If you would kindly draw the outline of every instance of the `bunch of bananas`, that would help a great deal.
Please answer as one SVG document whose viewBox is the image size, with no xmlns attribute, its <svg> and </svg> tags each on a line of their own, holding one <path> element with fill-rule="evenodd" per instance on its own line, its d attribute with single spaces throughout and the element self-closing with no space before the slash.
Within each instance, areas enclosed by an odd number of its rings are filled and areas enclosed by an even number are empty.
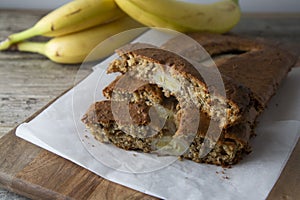
<svg viewBox="0 0 300 200">
<path fill-rule="evenodd" d="M 24 31 L 10 35 L 7 39 L 0 43 L 0 50 L 4 50 L 9 48 L 13 45 L 14 49 L 22 51 L 36 52 L 44 55 L 53 61 L 61 63 L 79 63 L 83 62 L 89 53 L 100 43 L 110 37 L 123 31 L 140 27 L 144 25 L 151 27 L 167 28 L 182 32 L 198 32 L 203 31 L 219 33 L 223 33 L 228 31 L 237 24 L 240 19 L 240 10 L 238 4 L 238 0 L 220 0 L 214 3 L 201 4 L 191 3 L 175 0 L 74 0 L 53 11 L 41 19 L 32 27 Z M 111 54 L 114 49 L 127 43 L 142 33 L 145 30 L 141 29 L 121 39 L 119 38 L 111 44 L 106 44 L 106 48 L 99 49 L 93 56 L 88 56 L 89 60 L 95 60 L 103 58 Z M 39 36 L 54 37 L 47 42 L 34 42 L 25 40 L 35 36 Z"/>
<path fill-rule="evenodd" d="M 32 27 L 24 31 L 10 35 L 7 39 L 0 43 L 0 50 L 5 50 L 12 46 L 12 48 L 22 51 L 34 52 L 42 54 L 46 56 L 54 62 L 71 64 L 83 62 L 87 56 L 91 60 L 95 60 L 103 58 L 114 52 L 114 49 L 110 48 L 105 48 L 99 49 L 100 52 L 94 54 L 94 56 L 88 56 L 89 54 L 97 45 L 111 36 L 130 29 L 141 27 L 143 26 L 124 13 L 116 4 L 113 0 L 74 0 L 51 12 L 41 19 Z M 135 31 L 136 34 L 116 40 L 112 46 L 116 47 L 124 45 L 139 35 L 142 31 Z M 46 42 L 37 42 L 27 41 L 25 40 L 35 36 L 39 36 L 54 37 Z"/>
</svg>

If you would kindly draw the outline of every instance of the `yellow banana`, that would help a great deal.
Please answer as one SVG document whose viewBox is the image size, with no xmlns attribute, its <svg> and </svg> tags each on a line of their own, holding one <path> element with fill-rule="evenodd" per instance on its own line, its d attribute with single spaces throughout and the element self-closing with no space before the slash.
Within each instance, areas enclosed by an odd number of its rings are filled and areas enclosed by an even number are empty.
<svg viewBox="0 0 300 200">
<path fill-rule="evenodd" d="M 38 35 L 49 36 L 59 36 L 75 32 L 98 25 L 110 22 L 119 18 L 125 15 L 123 11 L 120 10 L 113 0 L 75 0 L 77 1 L 72 1 L 51 12 L 41 19 L 32 27 L 24 31 L 10 35 L 7 39 L 0 43 L 0 50 L 6 49 L 12 44 Z"/>
<path fill-rule="evenodd" d="M 127 30 L 141 27 L 143 26 L 131 18 L 126 16 L 120 19 L 107 24 L 102 25 L 64 36 L 54 38 L 45 43 L 39 42 L 22 42 L 15 44 L 15 48 L 21 51 L 34 52 L 39 53 L 44 55 L 54 62 L 70 64 L 80 63 L 84 61 L 87 56 L 88 60 L 85 61 L 89 61 L 101 59 L 112 54 L 115 49 L 129 42 L 142 33 L 143 29 L 138 29 L 130 34 L 121 35 L 124 37 L 115 37 L 107 41 L 106 39 L 119 33 Z M 98 48 L 94 49 L 98 44 L 106 40 L 104 46 L 102 45 Z M 92 52 L 91 56 L 89 54 Z"/>
<path fill-rule="evenodd" d="M 146 12 L 141 8 L 131 2 L 127 0 L 115 0 L 115 1 L 121 9 L 134 19 L 147 26 L 152 27 L 156 27 L 167 28 L 183 32 L 187 29 L 186 28 L 176 24 L 177 23 L 169 23 L 167 20 L 160 18 L 157 16 L 151 13 Z"/>
<path fill-rule="evenodd" d="M 148 26 L 165 27 L 165 28 L 172 27 L 177 31 L 186 32 L 193 32 L 206 31 L 210 32 L 223 33 L 228 31 L 238 23 L 240 19 L 240 9 L 238 4 L 238 0 L 221 0 L 218 2 L 205 4 L 184 2 L 175 0 L 132 0 L 115 0 L 121 9 L 138 21 Z M 147 20 L 140 15 L 149 15 Z M 150 15 L 155 17 L 151 18 Z M 165 23 L 161 23 L 162 20 Z"/>
</svg>

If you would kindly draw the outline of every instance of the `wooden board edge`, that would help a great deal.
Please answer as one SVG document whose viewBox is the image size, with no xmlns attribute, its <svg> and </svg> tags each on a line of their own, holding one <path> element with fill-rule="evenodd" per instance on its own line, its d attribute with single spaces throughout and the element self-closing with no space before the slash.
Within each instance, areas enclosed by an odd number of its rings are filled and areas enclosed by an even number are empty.
<svg viewBox="0 0 300 200">
<path fill-rule="evenodd" d="M 285 200 L 290 199 L 300 199 L 300 189 L 299 191 L 300 185 L 300 140 L 298 140 L 288 160 L 275 184 L 269 194 L 267 198 L 268 200 L 279 199 Z"/>
</svg>

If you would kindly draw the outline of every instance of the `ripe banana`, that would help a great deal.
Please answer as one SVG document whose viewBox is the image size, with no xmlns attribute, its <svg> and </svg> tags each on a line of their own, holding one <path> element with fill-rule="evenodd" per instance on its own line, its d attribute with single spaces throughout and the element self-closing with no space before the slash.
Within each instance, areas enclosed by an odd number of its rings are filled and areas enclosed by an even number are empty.
<svg viewBox="0 0 300 200">
<path fill-rule="evenodd" d="M 141 23 L 150 26 L 170 28 L 183 32 L 195 32 L 204 31 L 220 33 L 225 33 L 235 26 L 240 21 L 240 9 L 238 4 L 238 0 L 221 0 L 218 2 L 208 4 L 190 3 L 174 0 L 150 0 L 114 0 L 122 10 Z"/>
<path fill-rule="evenodd" d="M 39 53 L 44 55 L 54 62 L 70 64 L 80 63 L 84 61 L 89 61 L 101 59 L 112 54 L 115 49 L 129 42 L 142 33 L 146 29 L 139 29 L 129 34 L 122 34 L 122 37 L 118 37 L 108 38 L 121 32 L 143 26 L 128 16 L 127 16 L 120 19 L 107 24 L 102 25 L 78 32 L 75 33 L 54 38 L 45 43 L 41 42 L 23 42 L 15 44 L 14 48 L 21 51 L 34 52 Z M 98 48 L 94 48 L 100 43 L 102 42 L 105 41 L 105 43 Z M 87 56 L 88 60 L 84 60 Z M 91 56 L 89 54 L 92 52 Z M 110 38 L 107 40 L 105 39 Z"/>
<path fill-rule="evenodd" d="M 123 11 L 119 9 L 113 0 L 76 0 L 66 4 L 51 12 L 41 19 L 32 27 L 24 31 L 10 35 L 7 39 L 0 43 L 0 50 L 4 50 L 8 48 L 11 44 L 16 43 L 21 41 L 38 35 L 49 36 L 59 36 L 64 35 L 86 29 L 91 27 L 109 22 L 120 18 L 125 15 Z"/>
<path fill-rule="evenodd" d="M 166 28 L 175 30 L 183 32 L 185 32 L 186 28 L 176 23 L 171 23 L 169 22 L 165 19 L 159 17 L 151 13 L 147 12 L 139 7 L 128 0 L 115 0 L 115 1 L 121 9 L 134 19 L 147 26 L 151 27 L 155 27 Z"/>
</svg>

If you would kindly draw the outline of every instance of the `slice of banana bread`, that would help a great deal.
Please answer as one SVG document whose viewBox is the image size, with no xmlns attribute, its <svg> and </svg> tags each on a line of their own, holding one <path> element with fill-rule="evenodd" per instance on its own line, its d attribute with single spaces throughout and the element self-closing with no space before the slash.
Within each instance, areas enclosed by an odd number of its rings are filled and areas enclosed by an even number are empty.
<svg viewBox="0 0 300 200">
<path fill-rule="evenodd" d="M 211 125 L 211 121 L 204 113 L 200 113 L 201 117 L 197 132 L 187 146 L 179 146 L 173 142 L 175 132 L 178 128 L 178 112 L 175 102 L 171 107 L 165 108 L 169 110 L 169 117 L 159 130 L 150 128 L 154 126 L 148 126 L 151 122 L 151 120 L 159 118 L 159 114 L 154 118 L 149 116 L 148 112 L 151 107 L 143 103 L 130 103 L 129 108 L 130 115 L 133 123 L 129 123 L 126 120 L 117 122 L 112 111 L 112 102 L 108 100 L 97 102 L 90 106 L 87 112 L 83 117 L 82 120 L 97 140 L 107 143 L 111 143 L 122 149 L 129 150 L 135 150 L 147 153 L 153 153 L 160 154 L 159 150 L 172 143 L 174 149 L 168 152 L 170 156 L 174 154 L 177 156 L 199 162 L 225 166 L 234 164 L 240 160 L 243 154 L 249 152 L 248 137 L 251 131 L 248 123 L 241 123 L 225 129 L 220 130 L 218 123 L 214 122 Z M 208 128 L 211 133 L 221 132 L 220 137 L 216 140 L 212 134 L 207 134 Z M 200 148 L 206 140 L 206 149 Z M 177 155 L 177 151 L 184 153 Z M 164 120 L 164 119 L 156 120 L 156 122 Z M 177 148 L 184 148 L 184 152 L 180 149 Z M 208 152 L 203 152 L 208 150 Z"/>
<path fill-rule="evenodd" d="M 171 95 L 175 96 L 182 106 L 184 104 L 195 104 L 195 106 L 210 117 L 220 122 L 220 127 L 224 127 L 232 125 L 238 122 L 246 112 L 248 112 L 251 101 L 250 91 L 245 87 L 226 76 L 222 76 L 222 83 L 225 87 L 214 87 L 215 80 L 219 76 L 215 72 L 205 67 L 200 68 L 201 75 L 197 69 L 186 60 L 172 52 L 156 48 L 142 48 L 124 53 L 124 51 L 119 51 L 121 58 L 112 62 L 108 69 L 108 73 L 120 72 L 129 77 L 147 82 L 151 84 L 155 84 L 162 89 L 164 96 L 168 97 Z M 212 85 L 207 85 L 207 81 L 204 80 L 211 80 Z M 128 84 L 125 83 L 120 85 L 121 88 Z M 205 74 L 206 78 L 203 78 L 201 74 Z"/>
</svg>

